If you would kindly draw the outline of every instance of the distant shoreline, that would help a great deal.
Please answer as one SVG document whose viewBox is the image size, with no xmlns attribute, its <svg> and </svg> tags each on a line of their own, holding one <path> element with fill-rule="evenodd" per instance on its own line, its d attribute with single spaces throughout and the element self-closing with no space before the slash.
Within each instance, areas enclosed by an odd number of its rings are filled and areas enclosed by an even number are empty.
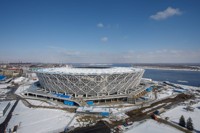
<svg viewBox="0 0 200 133">
<path fill-rule="evenodd" d="M 164 68 L 160 67 L 148 67 L 136 66 L 144 69 L 148 69 L 161 70 L 167 70 L 180 71 L 191 71 L 200 72 L 200 69 L 197 70 L 193 69 L 183 69 L 179 68 L 181 69 L 174 68 L 170 68 L 166 67 L 167 68 L 163 67 Z"/>
</svg>

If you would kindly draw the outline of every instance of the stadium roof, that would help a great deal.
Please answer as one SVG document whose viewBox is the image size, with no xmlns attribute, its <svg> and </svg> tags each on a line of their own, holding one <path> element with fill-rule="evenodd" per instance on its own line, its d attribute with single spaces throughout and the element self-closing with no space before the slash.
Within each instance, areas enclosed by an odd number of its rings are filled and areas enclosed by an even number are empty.
<svg viewBox="0 0 200 133">
<path fill-rule="evenodd" d="M 128 67 L 117 67 L 101 68 L 74 68 L 62 67 L 60 68 L 48 68 L 38 69 L 35 71 L 41 73 L 58 74 L 64 74 L 81 75 L 85 75 L 106 74 L 112 74 L 125 73 L 129 73 L 138 72 L 142 70 L 143 69 L 138 68 Z"/>
</svg>

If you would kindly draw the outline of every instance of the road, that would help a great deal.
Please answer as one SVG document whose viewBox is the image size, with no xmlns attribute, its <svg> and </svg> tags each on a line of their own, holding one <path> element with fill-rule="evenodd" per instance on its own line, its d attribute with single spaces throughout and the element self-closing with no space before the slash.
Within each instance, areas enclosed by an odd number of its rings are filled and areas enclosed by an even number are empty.
<svg viewBox="0 0 200 133">
<path fill-rule="evenodd" d="M 12 113 L 14 110 L 19 101 L 20 100 L 17 100 L 12 107 L 6 118 L 4 122 L 0 124 L 0 133 L 3 133 L 5 130 L 8 124 L 8 123 L 10 120 L 12 116 Z"/>
<path fill-rule="evenodd" d="M 168 121 L 161 118 L 160 119 L 159 117 L 158 122 L 163 123 L 167 125 L 171 126 L 185 133 L 190 133 L 192 132 L 188 130 L 183 128 L 176 124 L 172 124 L 174 123 Z"/>
<path fill-rule="evenodd" d="M 4 122 L 0 124 L 0 133 L 3 133 L 5 130 L 8 124 L 8 123 L 10 120 L 12 116 L 12 113 L 17 105 L 20 99 L 20 96 L 19 98 L 16 94 L 15 96 L 15 91 L 17 90 L 18 86 L 14 86 L 13 88 L 9 88 L 12 90 L 10 91 L 6 94 L 6 99 L 2 101 L 5 101 L 16 100 L 16 101 L 12 107 L 6 118 Z"/>
<path fill-rule="evenodd" d="M 66 132 L 67 131 L 69 126 L 74 119 L 77 115 L 77 112 L 72 118 L 65 128 Z"/>
</svg>

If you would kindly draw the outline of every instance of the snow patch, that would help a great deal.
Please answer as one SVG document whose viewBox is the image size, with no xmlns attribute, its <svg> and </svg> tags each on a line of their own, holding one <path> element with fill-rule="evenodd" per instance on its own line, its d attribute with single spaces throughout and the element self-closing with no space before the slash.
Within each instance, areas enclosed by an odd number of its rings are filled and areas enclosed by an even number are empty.
<svg viewBox="0 0 200 133">
<path fill-rule="evenodd" d="M 20 133 L 36 133 L 55 132 L 59 132 L 63 131 L 65 127 L 69 122 L 75 114 L 76 113 L 71 113 L 60 110 L 52 109 L 34 108 L 29 108 L 24 105 L 20 100 L 19 102 L 13 113 L 12 117 L 8 124 L 7 129 L 13 129 L 14 126 L 17 125 L 19 126 L 17 132 Z"/>
<path fill-rule="evenodd" d="M 169 121 L 170 119 L 173 123 L 174 122 L 178 123 L 179 122 L 179 118 L 180 118 L 182 114 L 185 118 L 186 121 L 190 116 L 192 118 L 194 129 L 198 130 L 199 132 L 200 130 L 199 122 L 200 116 L 200 103 L 196 104 L 192 105 L 192 106 L 194 109 L 193 113 L 192 111 L 187 111 L 183 108 L 186 108 L 186 106 L 178 106 L 166 112 L 161 115 L 163 117 L 169 117 Z"/>
<path fill-rule="evenodd" d="M 174 128 L 164 124 L 159 123 L 151 119 L 150 119 L 146 121 L 141 124 L 140 124 L 136 126 L 135 126 L 129 130 L 124 133 L 182 133 L 182 132 Z M 134 124 L 136 124 L 135 122 Z"/>
</svg>

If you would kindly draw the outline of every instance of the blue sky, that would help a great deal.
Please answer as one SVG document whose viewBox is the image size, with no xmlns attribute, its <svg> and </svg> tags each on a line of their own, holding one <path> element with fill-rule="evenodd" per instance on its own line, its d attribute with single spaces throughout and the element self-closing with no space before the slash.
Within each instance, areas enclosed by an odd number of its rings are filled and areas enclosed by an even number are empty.
<svg viewBox="0 0 200 133">
<path fill-rule="evenodd" d="M 27 62 L 48 62 L 93 63 L 179 63 L 200 63 L 200 7 L 200 0 L 23 0 L 0 0 L 0 62 L 16 62 L 20 61 Z"/>
</svg>

